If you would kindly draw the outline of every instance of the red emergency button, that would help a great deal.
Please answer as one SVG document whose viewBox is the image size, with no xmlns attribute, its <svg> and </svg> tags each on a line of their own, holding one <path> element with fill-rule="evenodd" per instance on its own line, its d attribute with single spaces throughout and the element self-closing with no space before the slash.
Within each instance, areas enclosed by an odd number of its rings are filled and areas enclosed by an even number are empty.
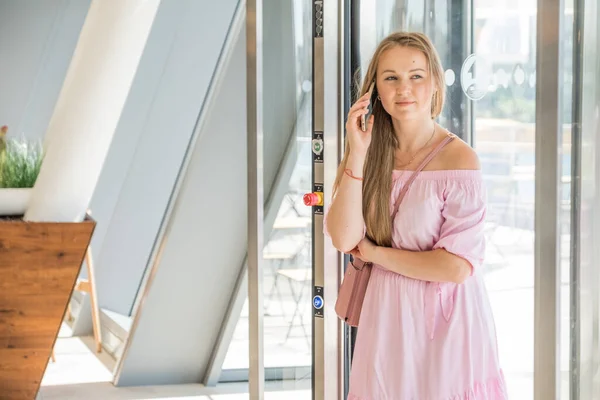
<svg viewBox="0 0 600 400">
<path fill-rule="evenodd" d="M 315 192 L 313 193 L 308 193 L 303 196 L 303 200 L 305 205 L 308 206 L 323 206 L 323 193 L 321 192 Z"/>
</svg>

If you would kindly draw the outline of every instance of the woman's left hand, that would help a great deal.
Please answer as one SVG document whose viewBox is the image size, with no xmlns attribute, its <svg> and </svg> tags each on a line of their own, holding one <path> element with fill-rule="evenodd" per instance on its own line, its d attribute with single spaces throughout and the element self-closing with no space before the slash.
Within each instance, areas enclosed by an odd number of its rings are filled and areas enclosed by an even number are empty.
<svg viewBox="0 0 600 400">
<path fill-rule="evenodd" d="M 365 237 L 359 243 L 356 248 L 349 253 L 354 257 L 358 258 L 365 262 L 370 262 L 374 263 L 375 252 L 377 248 L 375 244 Z"/>
</svg>

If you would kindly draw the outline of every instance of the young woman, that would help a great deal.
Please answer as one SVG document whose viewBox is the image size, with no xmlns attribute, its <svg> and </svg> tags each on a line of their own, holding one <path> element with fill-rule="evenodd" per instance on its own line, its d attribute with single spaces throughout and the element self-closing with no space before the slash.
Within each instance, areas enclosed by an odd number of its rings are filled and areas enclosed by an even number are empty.
<svg viewBox="0 0 600 400">
<path fill-rule="evenodd" d="M 326 216 L 326 230 L 336 248 L 373 265 L 372 271 L 360 318 L 350 381 L 349 400 L 507 400 L 507 391 L 499 363 L 494 321 L 481 271 L 485 248 L 484 223 L 486 212 L 486 197 L 478 157 L 471 147 L 435 122 L 442 109 L 445 95 L 444 74 L 437 52 L 426 35 L 415 33 L 395 33 L 384 39 L 377 48 L 366 74 L 361 96 L 348 112 L 346 150 L 335 181 L 334 198 Z M 391 216 L 397 198 L 414 171 L 425 162 L 425 167 L 410 184 L 393 220 Z M 360 122 L 369 104 L 368 88 L 375 82 L 371 116 L 363 133 Z"/>
</svg>

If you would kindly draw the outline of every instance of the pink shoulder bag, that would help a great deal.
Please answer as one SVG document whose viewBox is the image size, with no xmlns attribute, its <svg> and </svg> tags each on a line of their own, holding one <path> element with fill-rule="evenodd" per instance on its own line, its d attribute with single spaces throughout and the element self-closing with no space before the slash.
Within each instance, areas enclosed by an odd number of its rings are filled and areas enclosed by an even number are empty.
<svg viewBox="0 0 600 400">
<path fill-rule="evenodd" d="M 338 317 L 351 326 L 358 327 L 359 321 L 364 299 L 372 269 L 372 263 L 368 262 L 364 262 L 357 258 L 355 258 L 347 264 L 343 280 L 339 289 L 338 295 L 335 306 L 335 310 Z M 413 173 L 402 189 L 394 206 L 394 210 L 391 216 L 392 221 L 394 220 L 402 200 L 414 180 L 418 174 L 439 152 L 443 147 L 455 138 L 455 135 L 451 134 L 436 147 L 430 153 Z"/>
</svg>

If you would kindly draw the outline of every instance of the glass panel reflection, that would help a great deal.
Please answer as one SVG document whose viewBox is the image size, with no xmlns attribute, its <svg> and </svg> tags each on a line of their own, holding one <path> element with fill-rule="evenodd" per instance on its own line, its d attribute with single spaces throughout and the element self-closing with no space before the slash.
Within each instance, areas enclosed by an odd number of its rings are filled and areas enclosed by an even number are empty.
<svg viewBox="0 0 600 400">
<path fill-rule="evenodd" d="M 574 324 L 578 330 L 574 339 L 577 350 L 574 361 L 573 378 L 579 392 L 579 400 L 597 399 L 600 392 L 600 312 L 600 269 L 598 265 L 600 258 L 599 234 L 600 230 L 600 201 L 598 187 L 599 178 L 598 159 L 600 152 L 599 138 L 600 126 L 600 57 L 597 51 L 600 39 L 600 28 L 596 22 L 600 15 L 600 7 L 596 0 L 586 0 L 582 2 L 575 2 L 577 17 L 583 26 L 583 31 L 578 31 L 579 37 L 583 45 L 582 51 L 577 54 L 575 65 L 578 69 L 581 81 L 575 93 L 577 94 L 573 101 L 578 103 L 581 114 L 580 128 L 581 152 L 579 163 L 581 168 L 580 189 L 576 200 L 580 215 L 578 230 L 579 245 L 576 249 L 579 260 L 579 280 L 576 293 L 579 309 L 575 311 L 578 321 Z M 583 16 L 580 10 L 586 10 Z"/>
<path fill-rule="evenodd" d="M 484 61 L 478 67 L 484 69 L 482 80 L 486 87 L 485 96 L 473 103 L 474 121 L 474 142 L 481 160 L 488 187 L 488 231 L 487 283 L 496 318 L 500 352 L 510 396 L 521 399 L 533 399 L 534 344 L 533 340 L 534 318 L 534 217 L 535 169 L 536 21 L 536 2 L 532 0 L 517 3 L 510 1 L 491 2 L 483 0 L 474 0 L 474 53 Z M 568 157 L 564 157 L 563 171 L 567 180 L 570 174 Z M 564 133 L 565 139 L 570 141 L 569 131 Z M 567 296 L 568 301 L 568 281 L 566 284 Z"/>
<path fill-rule="evenodd" d="M 310 399 L 312 351 L 312 319 L 310 298 L 312 277 L 312 209 L 304 205 L 302 199 L 303 194 L 311 191 L 312 157 L 311 147 L 312 61 L 311 2 L 288 1 L 284 2 L 267 2 L 264 6 L 264 42 L 265 104 L 264 114 L 265 128 L 265 139 L 271 133 L 270 140 L 285 144 L 282 154 L 273 154 L 271 143 L 265 140 L 265 160 L 269 157 L 280 157 L 282 161 L 275 170 L 265 171 L 265 245 L 263 253 L 264 327 L 264 362 L 267 380 L 289 379 L 302 382 L 295 387 L 303 389 L 295 394 Z M 248 306 L 245 302 L 224 362 L 223 369 L 229 380 L 247 379 L 247 374 L 230 374 L 236 370 L 248 370 Z M 289 113 L 274 113 L 270 105 L 292 104 Z M 278 130 L 280 125 L 290 126 L 288 130 Z M 268 41 L 273 41 L 278 44 L 277 51 Z M 290 80 L 294 80 L 292 90 L 288 90 Z M 292 76 L 285 75 L 292 70 Z"/>
</svg>

